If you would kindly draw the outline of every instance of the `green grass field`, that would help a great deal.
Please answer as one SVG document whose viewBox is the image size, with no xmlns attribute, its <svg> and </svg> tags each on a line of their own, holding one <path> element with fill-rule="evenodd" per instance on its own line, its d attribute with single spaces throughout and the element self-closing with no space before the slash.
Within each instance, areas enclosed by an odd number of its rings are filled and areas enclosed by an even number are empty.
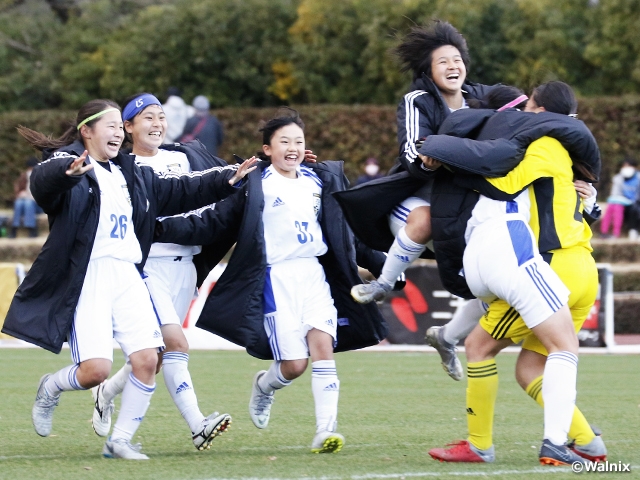
<svg viewBox="0 0 640 480">
<path fill-rule="evenodd" d="M 254 372 L 269 365 L 242 352 L 192 351 L 190 367 L 203 414 L 215 410 L 229 412 L 234 419 L 231 430 L 214 441 L 210 451 L 198 452 L 193 447 L 188 429 L 165 389 L 161 374 L 157 378 L 158 386 L 145 420 L 134 439 L 152 459 L 143 463 L 101 458 L 102 441 L 91 429 L 92 400 L 89 392 L 65 392 L 55 413 L 52 436 L 41 439 L 32 428 L 30 414 L 39 377 L 69 364 L 68 349 L 57 356 L 38 349 L 0 349 L 0 478 L 15 480 L 40 478 L 53 479 L 300 479 L 385 479 L 483 477 L 503 479 L 532 477 L 575 478 L 568 468 L 541 467 L 536 460 L 542 433 L 542 411 L 517 385 L 513 377 L 515 354 L 504 354 L 498 357 L 500 384 L 494 432 L 497 459 L 494 464 L 442 464 L 429 458 L 427 450 L 466 436 L 465 401 L 465 382 L 454 382 L 442 371 L 436 354 L 359 352 L 340 354 L 336 357 L 341 384 L 339 430 L 346 438 L 346 446 L 339 454 L 317 455 L 308 451 L 315 425 L 309 371 L 289 388 L 277 393 L 268 429 L 258 430 L 252 424 L 246 411 Z M 639 386 L 640 356 L 582 355 L 579 368 L 578 403 L 589 420 L 603 430 L 611 462 L 631 463 L 632 474 L 605 473 L 606 479 L 635 477 L 640 471 L 640 391 Z M 117 366 L 121 365 L 120 352 L 115 352 Z"/>
</svg>

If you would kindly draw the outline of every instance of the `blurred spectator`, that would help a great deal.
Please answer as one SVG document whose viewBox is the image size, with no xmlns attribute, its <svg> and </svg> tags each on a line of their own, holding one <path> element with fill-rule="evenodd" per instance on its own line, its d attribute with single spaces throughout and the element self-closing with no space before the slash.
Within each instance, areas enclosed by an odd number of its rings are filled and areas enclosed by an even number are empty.
<svg viewBox="0 0 640 480">
<path fill-rule="evenodd" d="M 210 153 L 217 156 L 218 152 L 218 147 L 223 143 L 223 128 L 219 120 L 214 116 L 209 113 L 210 104 L 208 99 L 202 95 L 194 97 L 192 104 L 195 109 L 195 115 L 187 121 L 187 122 L 180 140 L 182 144 L 197 139 L 201 141 Z"/>
<path fill-rule="evenodd" d="M 600 230 L 603 237 L 610 237 L 619 238 L 625 217 L 625 209 L 634 204 L 638 195 L 640 180 L 640 174 L 636 171 L 637 163 L 634 159 L 626 158 L 622 163 L 618 174 L 613 177 L 610 195 L 607 200 L 607 208 L 603 216 L 601 223 Z M 612 226 L 611 235 L 609 235 L 609 230 Z M 630 236 L 634 236 L 633 231 Z"/>
<path fill-rule="evenodd" d="M 384 176 L 380 172 L 379 161 L 375 158 L 370 156 L 364 163 L 363 167 L 364 173 L 355 180 L 355 185 L 359 185 Z"/>
<path fill-rule="evenodd" d="M 168 126 L 165 138 L 165 143 L 172 143 L 177 141 L 181 135 L 189 118 L 193 116 L 194 112 L 193 108 L 187 105 L 181 97 L 181 91 L 175 87 L 170 87 L 167 91 L 167 99 L 166 103 L 162 105 L 166 118 Z"/>
<path fill-rule="evenodd" d="M 15 197 L 12 227 L 9 233 L 9 238 L 16 238 L 17 230 L 21 225 L 22 219 L 22 226 L 29 229 L 30 237 L 38 237 L 38 232 L 36 218 L 36 203 L 30 191 L 30 178 L 33 168 L 38 162 L 37 158 L 31 157 L 26 162 L 26 169 L 14 183 L 14 193 Z"/>
</svg>

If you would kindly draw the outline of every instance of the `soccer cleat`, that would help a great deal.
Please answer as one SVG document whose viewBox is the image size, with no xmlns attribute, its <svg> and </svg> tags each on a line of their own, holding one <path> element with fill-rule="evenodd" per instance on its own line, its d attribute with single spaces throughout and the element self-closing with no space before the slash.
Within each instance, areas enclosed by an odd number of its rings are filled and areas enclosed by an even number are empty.
<svg viewBox="0 0 640 480">
<path fill-rule="evenodd" d="M 475 463 L 491 463 L 495 461 L 495 450 L 493 444 L 489 449 L 483 450 L 478 449 L 466 440 L 462 440 L 446 445 L 452 448 L 438 448 L 432 449 L 428 452 L 431 457 L 442 462 Z"/>
<path fill-rule="evenodd" d="M 425 339 L 426 343 L 436 349 L 441 358 L 441 365 L 450 377 L 457 381 L 461 380 L 463 376 L 463 370 L 460 362 L 456 354 L 457 350 L 455 346 L 450 344 L 443 339 L 443 327 L 437 326 L 435 327 L 430 327 L 426 332 Z"/>
<path fill-rule="evenodd" d="M 129 460 L 147 460 L 150 458 L 141 452 L 141 444 L 132 445 L 127 439 L 119 438 L 112 440 L 110 436 L 104 445 L 102 453 L 105 458 L 117 458 Z"/>
<path fill-rule="evenodd" d="M 51 374 L 46 374 L 41 377 L 34 404 L 32 411 L 32 420 L 36 433 L 41 436 L 46 437 L 51 433 L 53 413 L 55 408 L 59 404 L 60 395 L 54 396 L 50 396 L 46 391 L 44 384 Z"/>
<path fill-rule="evenodd" d="M 552 443 L 547 439 L 544 439 L 539 454 L 539 460 L 542 465 L 550 465 L 554 466 L 567 465 L 571 465 L 576 462 L 581 463 L 586 463 L 585 459 L 575 453 L 565 445 L 556 445 Z"/>
<path fill-rule="evenodd" d="M 607 458 L 607 450 L 601 436 L 596 436 L 591 442 L 586 445 L 578 445 L 574 443 L 567 446 L 575 453 L 585 459 L 594 462 L 604 462 Z"/>
<path fill-rule="evenodd" d="M 108 435 L 111 427 L 111 417 L 115 409 L 115 405 L 112 399 L 108 404 L 104 399 L 103 392 L 105 381 L 95 387 L 91 388 L 92 396 L 94 400 L 94 409 L 92 419 L 92 425 L 95 432 L 98 436 L 105 437 Z"/>
<path fill-rule="evenodd" d="M 344 437 L 340 433 L 324 430 L 323 431 L 317 432 L 312 442 L 311 449 L 311 453 L 337 453 L 343 448 L 345 441 Z"/>
<path fill-rule="evenodd" d="M 269 420 L 271 407 L 274 400 L 274 393 L 267 394 L 262 391 L 258 385 L 258 380 L 267 372 L 263 370 L 257 373 L 254 378 L 249 406 L 249 412 L 252 421 L 257 428 L 263 429 L 267 427 Z"/>
<path fill-rule="evenodd" d="M 193 433 L 192 437 L 195 448 L 201 451 L 206 449 L 210 449 L 210 445 L 214 438 L 220 435 L 229 429 L 232 422 L 232 417 L 228 414 L 220 414 L 216 411 L 201 421 L 201 428 L 197 433 Z"/>
<path fill-rule="evenodd" d="M 353 286 L 351 290 L 351 297 L 357 302 L 361 304 L 366 304 L 375 301 L 382 301 L 392 289 L 392 286 L 386 285 L 375 280 L 367 284 L 361 284 Z"/>
</svg>

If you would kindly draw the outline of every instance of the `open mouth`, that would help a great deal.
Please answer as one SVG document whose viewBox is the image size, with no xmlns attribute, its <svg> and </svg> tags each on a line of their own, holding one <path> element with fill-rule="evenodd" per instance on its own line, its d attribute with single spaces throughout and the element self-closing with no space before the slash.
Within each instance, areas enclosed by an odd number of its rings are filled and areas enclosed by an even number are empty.
<svg viewBox="0 0 640 480">
<path fill-rule="evenodd" d="M 116 141 L 109 141 L 108 144 L 110 147 L 118 149 L 120 147 L 121 143 L 122 142 Z"/>
<path fill-rule="evenodd" d="M 297 161 L 298 157 L 299 156 L 290 154 L 285 156 L 285 160 L 289 161 L 293 161 L 293 162 Z"/>
<path fill-rule="evenodd" d="M 460 74 L 458 73 L 450 73 L 452 74 L 448 74 L 446 77 L 447 80 L 458 80 L 460 76 Z"/>
<path fill-rule="evenodd" d="M 149 134 L 150 136 L 154 136 L 160 138 L 161 136 L 161 132 L 157 131 L 153 131 L 155 132 L 150 132 Z"/>
</svg>

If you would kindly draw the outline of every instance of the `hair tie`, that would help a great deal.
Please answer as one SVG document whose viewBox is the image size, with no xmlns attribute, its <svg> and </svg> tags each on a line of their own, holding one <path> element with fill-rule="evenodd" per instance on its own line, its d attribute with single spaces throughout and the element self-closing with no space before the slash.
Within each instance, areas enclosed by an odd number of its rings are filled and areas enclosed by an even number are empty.
<svg viewBox="0 0 640 480">
<path fill-rule="evenodd" d="M 77 129 L 78 131 L 84 125 L 88 122 L 97 118 L 107 113 L 112 111 L 116 111 L 120 112 L 120 110 L 119 109 L 114 107 L 110 107 L 93 115 L 88 117 L 78 124 Z"/>
<path fill-rule="evenodd" d="M 523 94 L 496 110 L 498 111 L 502 111 L 516 106 L 529 98 L 528 96 Z"/>
<path fill-rule="evenodd" d="M 135 117 L 139 113 L 149 105 L 157 105 L 161 106 L 160 102 L 154 95 L 150 94 L 144 94 L 137 97 L 132 100 L 124 107 L 123 112 L 123 120 L 128 121 Z"/>
</svg>

